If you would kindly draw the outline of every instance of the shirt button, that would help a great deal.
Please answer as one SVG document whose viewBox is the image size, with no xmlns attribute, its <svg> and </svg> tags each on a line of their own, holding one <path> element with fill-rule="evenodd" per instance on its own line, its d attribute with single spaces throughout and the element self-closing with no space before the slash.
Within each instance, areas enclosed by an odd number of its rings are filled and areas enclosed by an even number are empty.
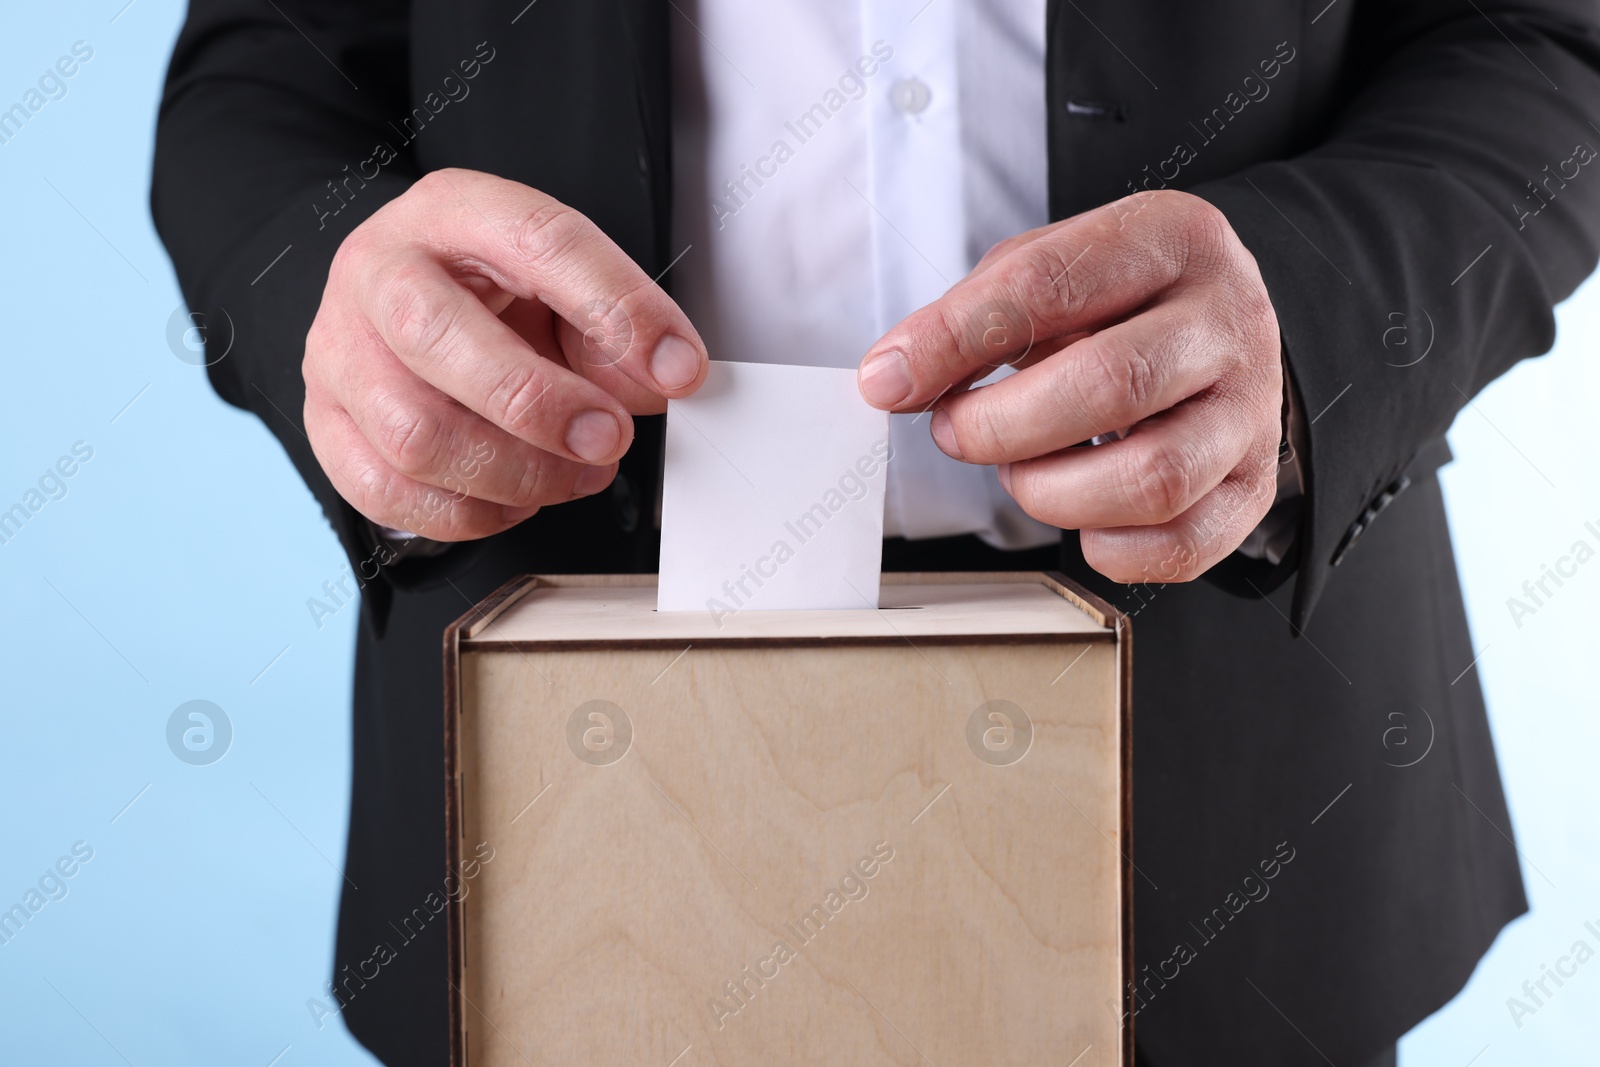
<svg viewBox="0 0 1600 1067">
<path fill-rule="evenodd" d="M 893 84 L 890 95 L 893 107 L 902 114 L 913 115 L 920 113 L 927 108 L 931 100 L 931 90 L 926 83 L 915 77 L 908 77 L 900 80 Z"/>
</svg>

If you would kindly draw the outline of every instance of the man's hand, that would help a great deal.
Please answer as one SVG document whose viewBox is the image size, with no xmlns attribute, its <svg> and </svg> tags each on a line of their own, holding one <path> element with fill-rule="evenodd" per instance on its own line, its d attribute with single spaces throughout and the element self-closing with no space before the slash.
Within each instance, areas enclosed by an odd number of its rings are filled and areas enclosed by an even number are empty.
<svg viewBox="0 0 1600 1067">
<path fill-rule="evenodd" d="M 998 464 L 1002 482 L 1026 513 L 1054 526 L 1079 529 L 1085 559 L 1098 571 L 1119 583 L 1190 581 L 1234 550 L 1265 515 L 1274 497 L 1283 397 L 1277 319 L 1254 260 L 1217 209 L 1188 193 L 1159 191 L 1140 194 L 1001 243 L 940 299 L 903 320 L 870 349 L 859 370 L 860 389 L 870 404 L 897 412 L 932 408 L 931 435 L 949 456 L 975 464 Z M 1022 368 L 987 388 L 968 388 L 1005 362 Z M 1126 437 L 1097 448 L 1069 447 L 1126 428 Z"/>
<path fill-rule="evenodd" d="M 609 485 L 633 436 L 631 414 L 661 413 L 667 399 L 693 393 L 707 370 L 704 345 L 681 309 L 587 217 L 522 184 L 471 171 L 447 170 L 428 175 L 353 231 L 338 250 L 305 350 L 305 427 L 315 454 L 340 494 L 371 521 L 443 541 L 482 538 L 530 517 L 540 507 L 596 493 Z"/>
</svg>

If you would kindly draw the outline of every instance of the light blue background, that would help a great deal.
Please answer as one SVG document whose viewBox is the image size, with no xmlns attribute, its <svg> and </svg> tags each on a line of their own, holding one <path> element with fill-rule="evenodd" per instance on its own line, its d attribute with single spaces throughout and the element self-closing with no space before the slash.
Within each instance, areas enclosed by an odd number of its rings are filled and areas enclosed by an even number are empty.
<svg viewBox="0 0 1600 1067">
<path fill-rule="evenodd" d="M 353 606 L 316 626 L 305 605 L 345 568 L 332 534 L 276 444 L 255 419 L 224 406 L 166 344 L 167 323 L 180 299 L 147 215 L 147 176 L 158 89 L 183 6 L 173 0 L 10 6 L 0 40 L 0 106 L 8 106 L 79 39 L 95 56 L 0 152 L 4 383 L 0 396 L 0 510 L 15 502 L 78 440 L 95 454 L 0 553 L 3 774 L 0 778 L 0 907 L 19 899 L 75 841 L 87 841 L 95 855 L 0 953 L 0 1063 L 269 1065 L 372 1063 L 337 1024 L 318 1031 L 306 1006 L 328 974 L 347 804 Z M 1459 459 L 1444 475 L 1468 600 L 1534 912 L 1503 934 L 1463 995 L 1405 1040 L 1406 1067 L 1594 1062 L 1600 1019 L 1600 960 L 1593 961 L 1518 1029 L 1504 1002 L 1582 936 L 1586 919 L 1600 924 L 1600 647 L 1600 559 L 1587 565 L 1542 609 L 1515 626 L 1504 602 L 1600 520 L 1597 409 L 1600 392 L 1600 287 L 1592 286 L 1562 308 L 1558 351 L 1495 384 L 1459 420 L 1452 437 Z M 165 723 L 177 705 L 198 697 L 223 706 L 235 730 L 230 752 L 210 767 L 183 764 L 166 748 Z"/>
</svg>

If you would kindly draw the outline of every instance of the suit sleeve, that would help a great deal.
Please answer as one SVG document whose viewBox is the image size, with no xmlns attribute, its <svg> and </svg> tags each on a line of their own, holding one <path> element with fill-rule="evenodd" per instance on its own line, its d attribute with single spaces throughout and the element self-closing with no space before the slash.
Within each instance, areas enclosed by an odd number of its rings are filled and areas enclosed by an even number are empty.
<svg viewBox="0 0 1600 1067">
<path fill-rule="evenodd" d="M 1292 619 L 1301 628 L 1339 565 L 1421 452 L 1435 452 L 1456 415 L 1478 391 L 1521 359 L 1548 351 L 1554 339 L 1553 309 L 1593 270 L 1600 247 L 1600 127 L 1600 36 L 1594 4 L 1568 3 L 1440 2 L 1356 5 L 1351 16 L 1350 101 L 1305 154 L 1256 166 L 1192 190 L 1221 209 L 1257 260 L 1277 312 L 1289 367 L 1308 423 L 1307 487 Z"/>
<path fill-rule="evenodd" d="M 406 150 L 375 154 L 376 146 L 404 144 L 389 123 L 407 114 L 408 4 L 372 0 L 193 0 L 175 47 L 159 112 L 151 198 L 154 221 L 172 259 L 186 303 L 205 325 L 209 380 L 225 401 L 255 413 L 280 441 L 355 561 L 372 551 L 365 521 L 336 493 L 311 451 L 303 426 L 304 385 L 301 370 L 305 336 L 316 312 L 333 255 L 346 234 L 417 178 Z"/>
</svg>

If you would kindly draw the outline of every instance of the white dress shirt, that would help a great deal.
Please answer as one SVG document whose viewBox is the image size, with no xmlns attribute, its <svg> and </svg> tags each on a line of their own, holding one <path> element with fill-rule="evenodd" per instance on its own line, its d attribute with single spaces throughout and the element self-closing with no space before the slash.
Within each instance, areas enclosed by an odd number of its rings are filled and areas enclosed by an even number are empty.
<svg viewBox="0 0 1600 1067">
<path fill-rule="evenodd" d="M 674 0 L 672 19 L 674 190 L 674 293 L 716 359 L 855 368 L 870 345 L 907 314 L 935 300 L 970 270 L 991 244 L 1048 223 L 1045 0 Z M 995 470 L 947 458 L 932 442 L 926 415 L 893 415 L 884 533 L 915 539 L 973 533 L 995 547 L 1017 549 L 1054 542 L 1060 531 L 1028 517 L 1000 486 Z M 1277 561 L 1284 539 L 1259 529 L 1245 551 Z"/>
<path fill-rule="evenodd" d="M 796 0 L 759 4 L 741 0 L 678 0 L 673 19 L 675 250 L 688 249 L 674 269 L 674 293 L 717 359 L 855 368 L 871 343 L 909 313 L 931 302 L 967 273 L 992 243 L 1048 222 L 1043 0 Z M 917 539 L 973 532 L 996 547 L 1019 548 L 1050 543 L 1060 532 L 1025 515 L 998 483 L 994 469 L 952 461 L 932 443 L 926 415 L 893 416 L 884 532 Z"/>
</svg>

